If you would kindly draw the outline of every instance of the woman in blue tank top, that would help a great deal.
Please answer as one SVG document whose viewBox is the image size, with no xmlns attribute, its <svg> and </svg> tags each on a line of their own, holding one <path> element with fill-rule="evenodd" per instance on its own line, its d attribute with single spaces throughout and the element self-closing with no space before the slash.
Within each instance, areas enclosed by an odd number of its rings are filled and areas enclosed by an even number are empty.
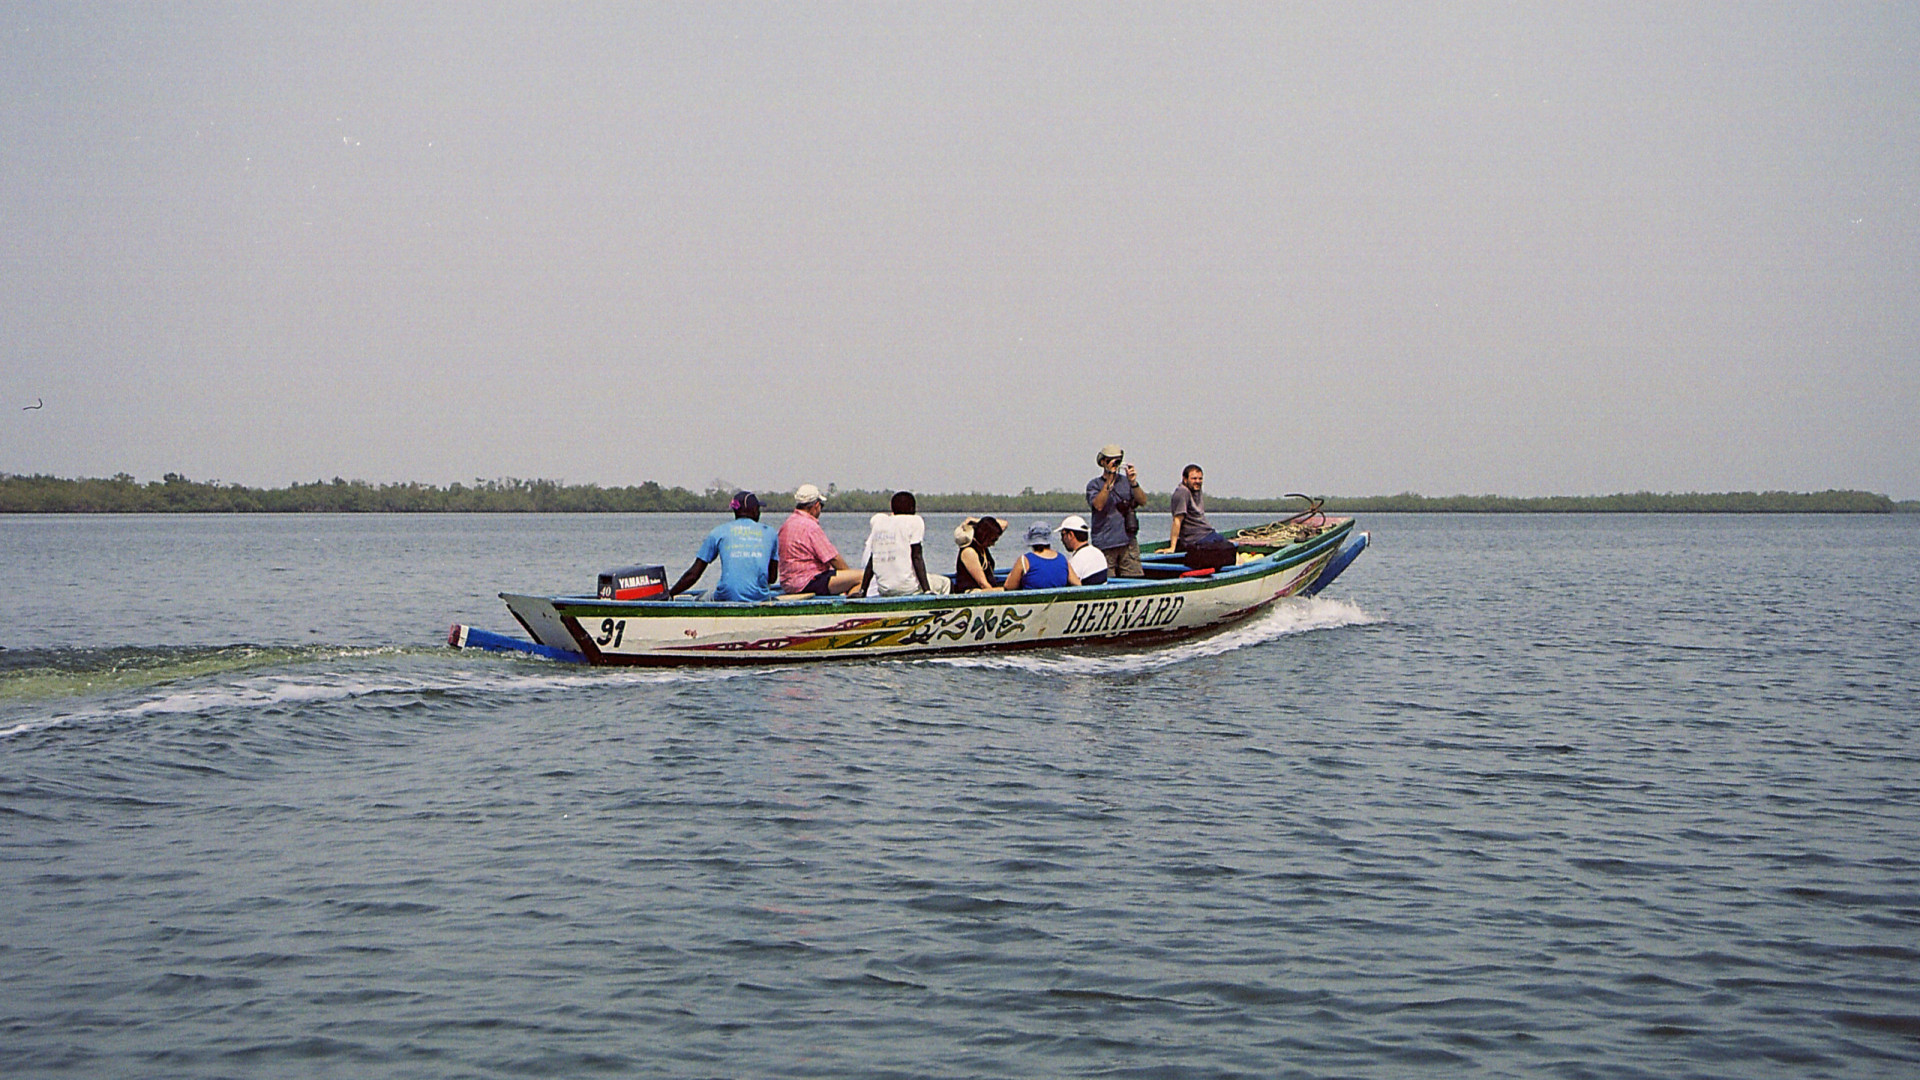
<svg viewBox="0 0 1920 1080">
<path fill-rule="evenodd" d="M 1006 590 L 1049 588 L 1078 584 L 1078 578 L 1069 565 L 1069 560 L 1051 548 L 1052 527 L 1045 522 L 1035 522 L 1028 527 L 1026 537 L 1030 550 L 1015 560 L 1009 571 L 1005 586 Z"/>
</svg>

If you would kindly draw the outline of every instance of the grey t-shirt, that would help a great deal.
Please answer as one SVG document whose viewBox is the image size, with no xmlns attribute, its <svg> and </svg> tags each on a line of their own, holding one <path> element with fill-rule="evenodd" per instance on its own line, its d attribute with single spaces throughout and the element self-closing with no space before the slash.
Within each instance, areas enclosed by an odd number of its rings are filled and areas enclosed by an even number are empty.
<svg viewBox="0 0 1920 1080">
<path fill-rule="evenodd" d="M 1183 484 L 1173 490 L 1171 504 L 1171 515 L 1180 521 L 1180 545 L 1183 551 L 1193 542 L 1213 531 L 1204 510 L 1204 492 L 1195 493 Z"/>
</svg>

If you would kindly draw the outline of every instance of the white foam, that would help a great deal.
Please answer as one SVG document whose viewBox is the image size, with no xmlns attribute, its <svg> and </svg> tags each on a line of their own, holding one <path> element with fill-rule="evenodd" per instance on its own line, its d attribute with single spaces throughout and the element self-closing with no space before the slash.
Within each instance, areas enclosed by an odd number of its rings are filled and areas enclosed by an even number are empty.
<svg viewBox="0 0 1920 1080">
<path fill-rule="evenodd" d="M 572 667 L 541 669 L 547 665 L 528 662 L 499 665 L 463 665 L 426 673 L 372 673 L 361 671 L 270 673 L 200 685 L 172 686 L 130 702 L 90 707 L 22 722 L 0 730 L 0 740 L 61 725 L 215 712 L 228 709 L 323 703 L 389 695 L 452 691 L 472 693 L 536 693 L 547 690 L 702 682 L 756 675 L 754 669 L 587 669 Z M 373 652 L 362 650 L 351 655 L 366 656 Z"/>
<path fill-rule="evenodd" d="M 1156 650 L 1129 653 L 1119 652 L 1099 655 L 1071 654 L 1043 651 L 933 658 L 927 662 L 962 667 L 1021 670 L 1049 674 L 1081 674 L 1132 673 L 1157 670 L 1197 659 L 1219 655 L 1286 636 L 1353 625 L 1367 625 L 1377 620 L 1350 601 L 1325 598 L 1285 599 L 1254 618 L 1222 632 Z"/>
<path fill-rule="evenodd" d="M 72 718 L 62 716 L 51 717 L 20 723 L 8 728 L 0 729 L 0 740 L 9 739 L 33 731 L 41 730 L 52 727 L 68 722 Z"/>
</svg>

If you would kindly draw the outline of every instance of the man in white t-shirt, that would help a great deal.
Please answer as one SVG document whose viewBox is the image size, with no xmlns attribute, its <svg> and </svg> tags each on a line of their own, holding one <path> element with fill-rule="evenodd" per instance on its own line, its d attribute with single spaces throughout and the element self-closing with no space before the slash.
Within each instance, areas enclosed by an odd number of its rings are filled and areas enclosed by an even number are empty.
<svg viewBox="0 0 1920 1080">
<path fill-rule="evenodd" d="M 1058 528 L 1064 549 L 1069 553 L 1069 565 L 1083 585 L 1105 584 L 1109 578 L 1109 560 L 1104 552 L 1090 543 L 1090 526 L 1080 515 L 1072 515 L 1063 520 Z"/>
<path fill-rule="evenodd" d="M 863 553 L 864 576 L 853 595 L 876 596 L 896 596 L 923 593 L 945 594 L 951 590 L 951 580 L 944 575 L 927 573 L 922 547 L 926 524 L 917 514 L 917 504 L 913 493 L 903 491 L 893 494 L 890 513 L 872 515 L 869 534 Z"/>
</svg>

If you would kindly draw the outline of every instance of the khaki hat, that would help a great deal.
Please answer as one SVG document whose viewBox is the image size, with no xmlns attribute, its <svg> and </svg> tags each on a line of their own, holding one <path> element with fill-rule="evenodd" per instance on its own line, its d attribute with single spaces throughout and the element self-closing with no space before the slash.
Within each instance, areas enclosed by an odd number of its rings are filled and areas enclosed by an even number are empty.
<svg viewBox="0 0 1920 1080">
<path fill-rule="evenodd" d="M 1107 444 L 1100 449 L 1096 456 L 1096 464 L 1108 459 L 1124 458 L 1124 449 L 1117 444 Z"/>
<path fill-rule="evenodd" d="M 824 502 L 824 497 L 819 489 L 814 485 L 809 483 L 800 485 L 794 493 L 794 503 L 796 507 L 810 505 L 815 502 Z"/>
</svg>

